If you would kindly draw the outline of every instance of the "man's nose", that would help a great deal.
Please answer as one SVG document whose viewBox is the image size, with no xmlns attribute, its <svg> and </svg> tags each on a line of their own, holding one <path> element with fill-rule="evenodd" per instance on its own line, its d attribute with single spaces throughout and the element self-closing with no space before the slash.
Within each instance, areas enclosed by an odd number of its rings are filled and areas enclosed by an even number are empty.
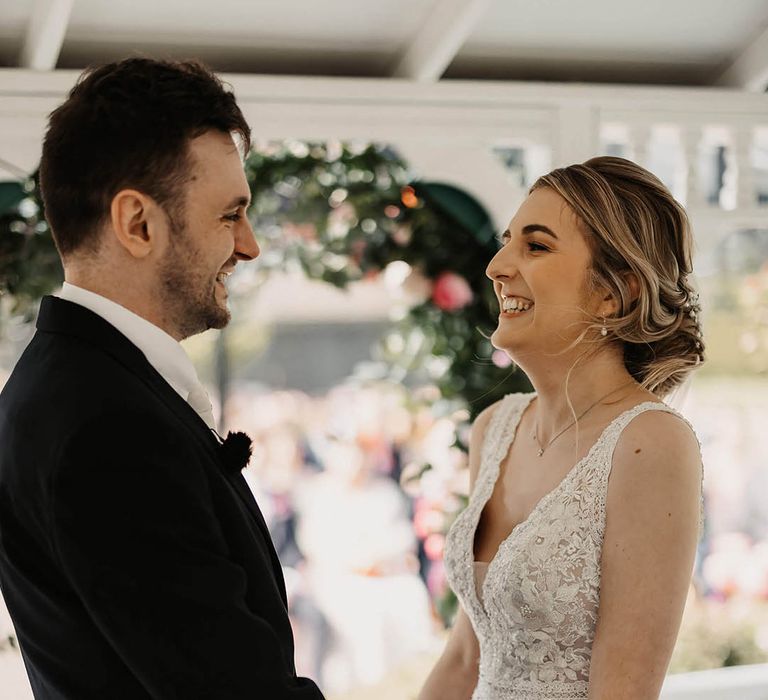
<svg viewBox="0 0 768 700">
<path fill-rule="evenodd" d="M 238 260 L 246 261 L 256 259 L 260 253 L 260 248 L 256 240 L 253 229 L 250 222 L 246 216 L 242 221 L 242 225 L 238 230 L 235 241 L 235 249 L 234 253 Z"/>
</svg>

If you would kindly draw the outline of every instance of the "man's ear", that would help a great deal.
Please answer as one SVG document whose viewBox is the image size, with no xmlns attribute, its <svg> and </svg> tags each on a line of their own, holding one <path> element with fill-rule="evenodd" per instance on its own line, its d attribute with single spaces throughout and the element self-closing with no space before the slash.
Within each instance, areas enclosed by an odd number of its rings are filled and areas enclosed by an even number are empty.
<svg viewBox="0 0 768 700">
<path fill-rule="evenodd" d="M 163 245 L 163 240 L 167 232 L 167 221 L 163 211 L 151 197 L 136 190 L 126 189 L 120 191 L 113 197 L 110 210 L 112 227 L 116 238 L 120 245 L 134 258 L 141 259 L 146 257 Z"/>
</svg>

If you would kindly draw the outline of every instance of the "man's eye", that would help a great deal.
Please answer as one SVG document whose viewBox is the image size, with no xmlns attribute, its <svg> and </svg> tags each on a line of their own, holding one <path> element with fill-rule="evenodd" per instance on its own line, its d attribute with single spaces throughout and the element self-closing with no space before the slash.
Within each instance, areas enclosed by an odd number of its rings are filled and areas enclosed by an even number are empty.
<svg viewBox="0 0 768 700">
<path fill-rule="evenodd" d="M 241 214 L 236 212 L 236 213 L 225 215 L 224 218 L 230 221 L 235 222 L 239 221 L 242 217 L 241 218 Z"/>
</svg>

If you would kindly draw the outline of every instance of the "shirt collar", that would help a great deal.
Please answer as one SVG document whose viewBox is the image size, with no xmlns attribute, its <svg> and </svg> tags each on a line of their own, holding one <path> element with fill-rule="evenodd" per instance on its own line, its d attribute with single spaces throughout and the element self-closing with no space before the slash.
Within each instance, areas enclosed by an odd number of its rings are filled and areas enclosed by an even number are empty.
<svg viewBox="0 0 768 700">
<path fill-rule="evenodd" d="M 101 295 L 68 283 L 64 282 L 59 298 L 82 306 L 97 314 L 112 325 L 138 348 L 154 368 L 186 402 L 191 390 L 200 385 L 194 366 L 179 342 L 157 326 L 117 303 Z"/>
</svg>

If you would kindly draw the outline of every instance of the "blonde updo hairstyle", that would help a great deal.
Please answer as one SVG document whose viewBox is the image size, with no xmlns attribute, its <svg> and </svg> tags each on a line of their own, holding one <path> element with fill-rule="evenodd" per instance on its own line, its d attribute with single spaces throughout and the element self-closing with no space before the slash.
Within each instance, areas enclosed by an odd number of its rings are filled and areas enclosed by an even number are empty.
<svg viewBox="0 0 768 700">
<path fill-rule="evenodd" d="M 596 338 L 596 344 L 622 342 L 625 367 L 644 388 L 661 397 L 667 396 L 703 360 L 704 346 L 700 331 L 698 297 L 688 280 L 692 270 L 692 234 L 686 213 L 663 183 L 647 170 L 626 159 L 604 156 L 555 170 L 537 180 L 530 192 L 546 186 L 561 195 L 580 220 L 593 258 L 588 281 L 592 289 L 607 289 L 619 303 L 618 313 L 608 318 L 593 318 L 578 339 Z M 632 273 L 639 284 L 638 294 L 633 294 L 628 273 Z M 607 335 L 601 333 L 605 323 Z"/>
</svg>

